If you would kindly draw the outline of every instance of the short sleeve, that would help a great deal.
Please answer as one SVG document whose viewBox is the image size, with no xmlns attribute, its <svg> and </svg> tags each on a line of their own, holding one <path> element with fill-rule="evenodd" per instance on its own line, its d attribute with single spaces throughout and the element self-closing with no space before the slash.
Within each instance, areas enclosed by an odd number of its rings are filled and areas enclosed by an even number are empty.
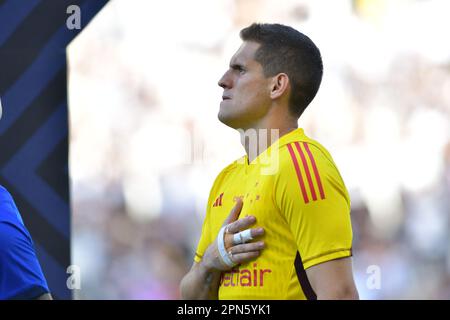
<svg viewBox="0 0 450 320">
<path fill-rule="evenodd" d="M 209 215 L 208 212 L 203 223 L 201 235 L 197 247 L 195 254 L 194 261 L 198 263 L 202 260 L 204 252 L 205 252 L 211 241 L 210 240 L 210 229 L 208 221 L 209 221 Z"/>
<path fill-rule="evenodd" d="M 217 177 L 210 192 L 206 209 L 206 214 L 203 222 L 201 234 L 195 253 L 194 262 L 199 263 L 202 259 L 204 253 L 211 242 L 211 237 L 210 214 L 211 206 L 213 199 L 214 191 L 217 180 Z"/>
<path fill-rule="evenodd" d="M 277 178 L 274 192 L 276 205 L 285 218 L 291 230 L 305 269 L 327 261 L 350 256 L 352 255 L 352 232 L 350 214 L 350 203 L 348 193 L 341 177 L 332 159 L 319 148 L 305 142 L 295 142 L 287 145 L 283 153 L 281 169 Z"/>
<path fill-rule="evenodd" d="M 7 299 L 33 299 L 49 292 L 47 284 L 35 253 L 33 243 L 29 234 L 22 222 L 12 198 L 9 199 L 3 195 L 0 199 L 0 300 Z"/>
</svg>

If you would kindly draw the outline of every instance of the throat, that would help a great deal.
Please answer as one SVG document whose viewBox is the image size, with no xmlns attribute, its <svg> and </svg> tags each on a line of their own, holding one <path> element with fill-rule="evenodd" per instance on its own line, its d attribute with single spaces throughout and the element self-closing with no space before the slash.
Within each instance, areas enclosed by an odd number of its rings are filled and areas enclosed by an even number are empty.
<svg viewBox="0 0 450 320">
<path fill-rule="evenodd" d="M 245 149 L 248 159 L 248 164 L 252 163 L 258 156 L 269 148 L 273 144 L 277 141 L 284 135 L 296 129 L 296 127 L 285 129 L 274 128 L 266 129 L 268 128 L 256 129 L 246 129 L 248 130 L 239 129 L 240 134 L 241 138 L 241 142 Z"/>
</svg>

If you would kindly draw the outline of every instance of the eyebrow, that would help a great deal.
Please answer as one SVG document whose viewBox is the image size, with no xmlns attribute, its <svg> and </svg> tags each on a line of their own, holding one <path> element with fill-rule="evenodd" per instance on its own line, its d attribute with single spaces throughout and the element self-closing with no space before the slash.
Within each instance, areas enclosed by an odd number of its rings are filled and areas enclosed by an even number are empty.
<svg viewBox="0 0 450 320">
<path fill-rule="evenodd" d="M 230 64 L 230 68 L 231 68 L 235 70 L 238 70 L 246 68 L 244 67 L 245 66 L 239 63 L 232 63 Z"/>
</svg>

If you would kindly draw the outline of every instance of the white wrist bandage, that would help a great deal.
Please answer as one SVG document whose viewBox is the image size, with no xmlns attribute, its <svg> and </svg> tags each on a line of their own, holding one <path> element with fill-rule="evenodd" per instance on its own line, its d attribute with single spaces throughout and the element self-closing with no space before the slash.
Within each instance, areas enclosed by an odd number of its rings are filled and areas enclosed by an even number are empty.
<svg viewBox="0 0 450 320">
<path fill-rule="evenodd" d="M 231 259 L 229 256 L 229 255 L 226 250 L 224 240 L 224 235 L 225 231 L 228 226 L 225 226 L 220 229 L 217 239 L 217 241 L 219 253 L 225 265 L 229 266 L 227 267 L 232 267 L 236 265 Z"/>
</svg>

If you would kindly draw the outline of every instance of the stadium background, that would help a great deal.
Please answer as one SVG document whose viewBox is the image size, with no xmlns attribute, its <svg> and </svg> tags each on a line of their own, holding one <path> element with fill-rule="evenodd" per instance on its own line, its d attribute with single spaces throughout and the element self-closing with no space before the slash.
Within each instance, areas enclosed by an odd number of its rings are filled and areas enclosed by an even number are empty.
<svg viewBox="0 0 450 320">
<path fill-rule="evenodd" d="M 190 267 L 200 231 L 209 189 L 217 173 L 227 164 L 244 153 L 237 133 L 218 122 L 217 113 L 222 90 L 216 84 L 228 65 L 229 59 L 240 43 L 237 31 L 253 22 L 280 22 L 294 27 L 310 36 L 322 51 L 325 69 L 323 83 L 318 95 L 301 119 L 300 126 L 329 149 L 340 169 L 351 195 L 354 233 L 354 258 L 355 276 L 360 297 L 364 299 L 450 298 L 450 45 L 445 34 L 450 28 L 450 2 L 445 0 L 316 0 L 312 1 L 238 0 L 147 1 L 111 0 L 68 48 L 69 74 L 68 79 L 70 126 L 70 185 L 72 200 L 72 263 L 81 267 L 81 290 L 75 290 L 75 298 L 83 299 L 178 299 L 178 283 Z M 381 273 L 381 289 L 371 289 L 367 284 L 372 269 L 374 265 Z"/>
</svg>

